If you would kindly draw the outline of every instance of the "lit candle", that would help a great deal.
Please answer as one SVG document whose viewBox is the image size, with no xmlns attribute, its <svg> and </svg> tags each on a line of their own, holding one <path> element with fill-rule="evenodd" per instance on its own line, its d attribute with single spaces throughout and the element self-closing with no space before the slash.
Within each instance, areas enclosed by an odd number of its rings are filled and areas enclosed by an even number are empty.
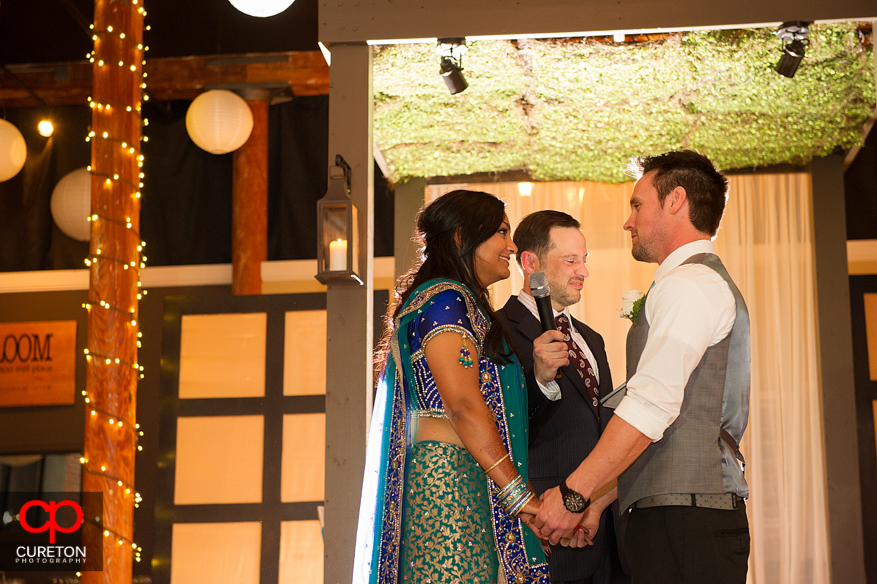
<svg viewBox="0 0 877 584">
<path fill-rule="evenodd" d="M 343 239 L 338 239 L 329 243 L 329 271 L 342 271 L 347 269 L 347 241 Z"/>
</svg>

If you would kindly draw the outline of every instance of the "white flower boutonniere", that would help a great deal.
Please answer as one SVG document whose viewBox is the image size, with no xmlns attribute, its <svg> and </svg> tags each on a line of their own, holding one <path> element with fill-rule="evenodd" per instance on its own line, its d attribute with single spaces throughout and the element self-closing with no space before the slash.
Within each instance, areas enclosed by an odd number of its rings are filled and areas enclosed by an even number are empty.
<svg viewBox="0 0 877 584">
<path fill-rule="evenodd" d="M 629 290 L 622 293 L 622 307 L 619 311 L 619 317 L 628 319 L 635 324 L 637 320 L 640 311 L 644 305 L 646 296 L 640 290 Z"/>
</svg>

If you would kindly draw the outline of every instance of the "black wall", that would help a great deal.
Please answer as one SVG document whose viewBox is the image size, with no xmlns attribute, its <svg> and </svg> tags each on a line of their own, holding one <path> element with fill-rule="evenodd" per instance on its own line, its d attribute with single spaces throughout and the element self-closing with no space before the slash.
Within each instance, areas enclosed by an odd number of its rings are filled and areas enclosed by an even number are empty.
<svg viewBox="0 0 877 584">
<path fill-rule="evenodd" d="M 140 236 L 147 244 L 145 252 L 150 266 L 231 263 L 232 184 L 233 154 L 213 155 L 195 146 L 185 130 L 185 115 L 190 102 L 151 102 L 143 112 L 149 123 L 144 132 L 150 139 L 142 145 L 145 179 L 142 191 Z M 55 226 L 50 211 L 51 191 L 65 174 L 90 164 L 90 143 L 84 142 L 92 119 L 89 107 L 71 106 L 51 109 L 52 118 L 57 121 L 55 134 L 47 140 L 36 133 L 36 124 L 46 112 L 35 109 L 8 109 L 7 118 L 23 133 L 29 150 L 25 166 L 18 175 L 0 185 L 0 271 L 16 271 L 83 268 L 89 244 L 71 239 Z M 316 201 L 326 194 L 328 167 L 328 96 L 299 97 L 269 108 L 269 260 L 316 259 Z M 393 256 L 393 189 L 375 168 L 375 256 Z"/>
</svg>

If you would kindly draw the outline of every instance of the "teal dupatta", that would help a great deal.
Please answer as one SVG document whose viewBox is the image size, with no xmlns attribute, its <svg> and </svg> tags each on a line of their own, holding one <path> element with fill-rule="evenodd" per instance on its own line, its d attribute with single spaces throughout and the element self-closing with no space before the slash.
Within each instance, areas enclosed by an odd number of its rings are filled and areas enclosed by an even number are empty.
<svg viewBox="0 0 877 584">
<path fill-rule="evenodd" d="M 417 404 L 410 346 L 405 336 L 408 326 L 433 300 L 436 295 L 447 290 L 457 291 L 465 301 L 480 355 L 484 335 L 489 327 L 489 321 L 479 309 L 471 292 L 457 281 L 432 279 L 413 291 L 394 324 L 395 337 L 391 339 L 391 352 L 380 380 L 370 427 L 356 544 L 353 580 L 354 584 L 396 584 L 398 577 L 406 462 L 413 439 L 412 404 Z M 495 415 L 498 430 L 518 472 L 526 479 L 528 466 L 528 443 L 527 394 L 524 378 L 516 358 L 509 364 L 499 365 L 480 357 L 479 372 L 485 401 Z M 549 583 L 548 572 L 540 540 L 518 520 L 508 516 L 496 500 L 497 486 L 486 477 L 488 486 L 494 536 L 504 584 Z"/>
</svg>

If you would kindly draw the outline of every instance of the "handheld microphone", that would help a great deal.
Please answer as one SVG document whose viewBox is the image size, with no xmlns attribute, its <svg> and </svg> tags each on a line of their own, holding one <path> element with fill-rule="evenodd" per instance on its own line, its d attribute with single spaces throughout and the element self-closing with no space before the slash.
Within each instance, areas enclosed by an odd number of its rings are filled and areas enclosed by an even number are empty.
<svg viewBox="0 0 877 584">
<path fill-rule="evenodd" d="M 529 279 L 530 289 L 536 303 L 539 316 L 542 327 L 543 333 L 552 330 L 557 330 L 552 306 L 550 296 L 550 288 L 545 273 L 540 271 L 530 275 Z M 556 373 L 555 379 L 559 380 L 561 376 L 560 368 Z"/>
<path fill-rule="evenodd" d="M 529 277 L 529 283 L 531 292 L 535 300 L 543 331 L 544 332 L 557 329 L 555 322 L 550 295 L 550 290 L 546 275 L 542 271 L 533 273 Z"/>
</svg>

